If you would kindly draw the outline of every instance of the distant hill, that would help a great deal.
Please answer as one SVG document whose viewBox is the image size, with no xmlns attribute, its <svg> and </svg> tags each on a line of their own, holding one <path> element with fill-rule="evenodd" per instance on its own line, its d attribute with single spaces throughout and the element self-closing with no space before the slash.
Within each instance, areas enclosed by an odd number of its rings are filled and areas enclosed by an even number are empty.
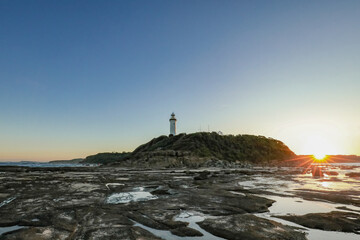
<svg viewBox="0 0 360 240">
<path fill-rule="evenodd" d="M 187 134 L 180 134 L 172 137 L 162 136 L 155 138 L 149 142 L 140 146 L 133 151 L 132 155 L 136 155 L 140 153 L 156 151 L 163 151 L 170 150 L 183 152 L 187 152 L 191 155 L 201 157 L 214 157 L 220 159 L 231 161 L 241 160 L 242 161 L 258 162 L 287 159 L 296 155 L 282 142 L 271 138 L 267 138 L 263 136 L 245 135 L 220 135 L 214 132 L 210 133 L 204 132 L 199 133 Z"/>
<path fill-rule="evenodd" d="M 214 167 L 230 167 L 249 164 L 266 164 L 271 163 L 287 165 L 303 165 L 304 161 L 311 161 L 313 156 L 307 155 L 301 155 L 297 156 L 282 142 L 275 139 L 262 136 L 248 135 L 220 135 L 216 133 L 200 132 L 202 133 L 183 134 L 179 134 L 175 136 L 160 136 L 138 147 L 132 152 L 112 152 L 100 153 L 88 156 L 84 159 L 76 159 L 65 161 L 51 161 L 51 163 L 89 163 L 112 164 L 129 167 Z M 360 162 L 360 156 L 352 155 L 332 155 L 327 159 L 331 162 Z M 290 159 L 292 161 L 284 161 Z"/>
<path fill-rule="evenodd" d="M 117 153 L 119 152 L 113 152 L 111 153 L 100 153 L 93 155 L 88 156 L 84 159 L 83 159 L 82 163 L 96 163 L 105 164 L 122 161 L 122 160 L 126 158 L 131 154 L 127 152 Z"/>
<path fill-rule="evenodd" d="M 181 134 L 174 136 L 161 136 L 153 139 L 137 148 L 131 153 L 101 153 L 86 157 L 84 162 L 89 163 L 114 163 L 118 165 L 127 166 L 162 167 L 181 167 L 185 166 L 189 167 L 208 166 L 231 166 L 235 164 L 252 163 L 269 163 L 273 161 L 281 161 L 296 156 L 284 143 L 278 140 L 262 136 L 246 135 L 220 135 L 214 132 L 210 133 L 204 132 L 199 133 L 187 134 Z"/>
<path fill-rule="evenodd" d="M 329 162 L 341 163 L 352 162 L 360 162 L 360 156 L 354 155 L 330 155 L 328 156 Z"/>
</svg>

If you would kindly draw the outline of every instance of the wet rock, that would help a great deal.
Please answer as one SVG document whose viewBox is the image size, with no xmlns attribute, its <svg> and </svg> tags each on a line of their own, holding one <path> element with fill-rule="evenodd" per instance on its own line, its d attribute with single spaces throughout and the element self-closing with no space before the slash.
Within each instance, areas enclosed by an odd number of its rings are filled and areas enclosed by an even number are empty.
<svg viewBox="0 0 360 240">
<path fill-rule="evenodd" d="M 175 210 L 172 210 L 168 209 L 167 211 L 155 210 L 146 209 L 146 210 L 141 211 L 141 213 L 135 213 L 135 217 L 134 216 L 130 216 L 130 218 L 134 219 L 136 218 L 138 222 L 149 227 L 165 230 L 180 228 L 188 226 L 188 222 L 177 221 L 173 220 L 175 216 L 179 214 L 179 211 Z M 166 204 L 162 206 L 166 207 Z M 167 208 L 169 208 L 168 205 Z"/>
<path fill-rule="evenodd" d="M 19 225 L 19 221 L 21 220 L 17 220 L 2 218 L 0 218 L 0 227 L 8 227 L 10 226 Z"/>
<path fill-rule="evenodd" d="M 139 227 L 128 227 L 118 226 L 120 227 L 100 228 L 96 228 L 89 231 L 85 233 L 85 239 L 92 240 L 107 240 L 120 239 L 124 240 L 143 239 L 155 240 L 159 240 L 162 238 L 157 237 L 146 230 L 143 229 Z"/>
<path fill-rule="evenodd" d="M 360 199 L 351 197 L 351 196 L 355 196 L 359 194 L 359 192 L 357 191 L 343 191 L 345 192 L 339 191 L 335 192 L 331 191 L 318 191 L 307 189 L 305 190 L 307 191 L 297 191 L 295 194 L 307 200 L 312 200 L 316 201 L 323 200 L 330 201 L 336 203 L 347 204 L 351 204 L 356 206 L 360 206 Z"/>
<path fill-rule="evenodd" d="M 70 235 L 70 233 L 68 232 L 55 229 L 52 227 L 42 227 L 36 228 L 38 227 L 33 227 L 31 228 L 26 228 L 16 231 L 4 234 L 5 235 L 0 236 L 0 240 L 52 240 L 54 239 L 63 240 L 67 239 Z"/>
<path fill-rule="evenodd" d="M 195 175 L 194 180 L 204 180 L 209 178 L 211 174 L 209 171 L 204 171 L 200 172 L 196 177 Z"/>
<path fill-rule="evenodd" d="M 346 173 L 345 175 L 352 178 L 359 178 L 360 176 L 360 172 L 349 172 L 351 173 Z"/>
<path fill-rule="evenodd" d="M 77 209 L 76 214 L 77 220 L 79 225 L 86 230 L 86 228 L 97 226 L 106 226 L 108 227 L 114 225 L 128 225 L 130 226 L 134 224 L 128 217 L 124 216 L 121 212 L 117 212 L 114 208 L 107 208 L 91 207 L 89 208 Z"/>
<path fill-rule="evenodd" d="M 96 224 L 101 224 L 112 225 L 110 224 L 117 225 L 133 225 L 133 223 L 130 219 L 125 216 L 121 215 L 117 213 L 112 213 L 108 211 L 104 211 L 104 212 L 96 217 L 92 218 L 95 220 L 91 223 Z M 110 211 L 112 210 L 110 209 L 109 209 Z"/>
<path fill-rule="evenodd" d="M 355 169 L 359 167 L 357 166 L 348 166 L 343 165 L 339 166 L 340 169 L 345 170 Z"/>
<path fill-rule="evenodd" d="M 342 180 L 336 177 L 332 177 L 326 180 L 324 180 L 324 182 L 328 181 L 335 182 L 341 182 Z"/>
<path fill-rule="evenodd" d="M 313 166 L 312 169 L 312 173 L 313 177 L 323 177 L 324 175 L 321 168 L 316 166 Z"/>
<path fill-rule="evenodd" d="M 142 240 L 140 239 L 153 240 L 162 240 L 162 238 L 160 238 L 147 231 L 140 227 L 133 227 L 132 226 L 131 231 L 133 237 L 128 239 L 137 239 Z M 118 236 L 115 237 L 118 238 Z"/>
<path fill-rule="evenodd" d="M 151 194 L 156 195 L 171 195 L 171 194 L 168 189 L 157 189 L 153 191 L 151 191 Z"/>
<path fill-rule="evenodd" d="M 72 213 L 64 213 L 58 214 L 58 215 L 53 217 L 52 222 L 53 225 L 60 229 L 71 232 L 76 228 L 77 224 L 77 223 L 74 219 L 74 212 L 70 212 Z"/>
<path fill-rule="evenodd" d="M 190 169 L 169 170 L 165 169 L 124 169 L 113 167 L 99 167 L 101 168 L 61 169 L 28 169 L 24 171 L 20 168 L 14 168 L 0 173 L 0 202 L 4 202 L 0 208 L 0 226 L 20 226 L 25 227 L 14 232 L 2 235 L 0 239 L 37 239 L 158 239 L 140 227 L 147 226 L 155 229 L 171 231 L 175 234 L 195 235 L 195 229 L 189 228 L 189 223 L 180 221 L 176 218 L 183 212 L 197 212 L 201 215 L 210 215 L 223 218 L 240 215 L 248 215 L 267 211 L 274 201 L 256 194 L 283 196 L 280 192 L 275 192 L 273 187 L 276 183 L 271 182 L 258 185 L 254 188 L 245 189 L 238 183 L 244 181 L 252 181 L 261 178 L 277 179 L 289 182 L 294 179 L 289 169 L 263 168 L 254 167 L 250 169 L 225 170 L 221 168 L 208 170 Z M 304 189 L 296 189 L 290 193 L 308 200 L 329 201 L 360 206 L 359 191 L 355 188 L 350 190 L 336 191 L 323 191 Z M 106 199 L 113 194 L 139 191 L 155 194 L 158 199 L 151 201 L 134 201 L 118 204 L 110 204 Z M 263 219 L 257 218 L 251 224 L 261 226 Z M 281 227 L 285 234 L 294 230 Z M 199 180 L 194 180 L 193 176 L 197 176 Z M 319 182 L 323 179 L 310 180 Z M 5 201 L 14 197 L 13 201 Z M 243 219 L 245 223 L 250 219 Z M 344 178 L 340 174 L 339 179 Z"/>
<path fill-rule="evenodd" d="M 201 190 L 197 189 L 194 193 L 189 196 L 188 203 L 194 206 L 198 206 L 198 211 L 215 216 L 224 215 L 229 215 L 239 213 L 259 213 L 268 211 L 268 207 L 269 207 L 276 201 L 265 198 L 249 194 L 239 195 L 230 193 L 226 191 L 219 189 L 214 190 L 209 193 L 207 189 Z"/>
<path fill-rule="evenodd" d="M 197 230 L 193 229 L 194 228 L 184 227 L 179 227 L 181 228 L 172 229 L 171 232 L 172 234 L 183 237 L 188 236 L 203 236 L 203 234 Z"/>
<path fill-rule="evenodd" d="M 161 220 L 160 222 L 165 225 L 172 229 L 180 228 L 184 228 L 189 224 L 186 222 L 179 221 L 167 220 Z"/>
<path fill-rule="evenodd" d="M 348 211 L 351 211 L 360 213 L 360 210 L 357 210 L 351 209 L 345 206 L 341 206 L 343 207 L 336 207 L 336 209 Z"/>
<path fill-rule="evenodd" d="M 281 216 L 276 216 L 286 220 L 291 221 L 306 227 L 330 231 L 352 232 L 360 235 L 360 215 L 355 213 L 347 212 L 334 211 L 329 213 L 312 213 L 304 215 L 299 216 L 295 215 Z"/>
<path fill-rule="evenodd" d="M 141 224 L 155 229 L 164 230 L 169 230 L 170 228 L 170 227 L 153 219 L 152 219 L 147 216 L 140 213 L 128 213 L 127 216 L 131 219 Z"/>
<path fill-rule="evenodd" d="M 198 225 L 205 230 L 217 236 L 227 239 L 239 240 L 248 239 L 254 240 L 258 239 L 287 240 L 306 240 L 305 233 L 297 231 L 292 227 L 281 224 L 277 222 L 257 217 L 253 215 L 247 214 L 236 214 L 238 215 L 227 216 L 214 219 L 207 219 L 202 222 L 199 222 Z"/>
</svg>

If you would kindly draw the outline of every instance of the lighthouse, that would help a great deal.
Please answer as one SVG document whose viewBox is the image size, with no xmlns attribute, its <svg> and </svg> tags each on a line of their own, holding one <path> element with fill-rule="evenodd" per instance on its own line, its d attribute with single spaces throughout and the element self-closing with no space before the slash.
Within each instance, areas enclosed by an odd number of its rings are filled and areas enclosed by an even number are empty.
<svg viewBox="0 0 360 240">
<path fill-rule="evenodd" d="M 170 124 L 170 135 L 168 136 L 175 136 L 176 134 L 176 123 L 177 119 L 175 118 L 175 114 L 173 113 L 172 112 L 171 117 L 169 120 Z"/>
</svg>

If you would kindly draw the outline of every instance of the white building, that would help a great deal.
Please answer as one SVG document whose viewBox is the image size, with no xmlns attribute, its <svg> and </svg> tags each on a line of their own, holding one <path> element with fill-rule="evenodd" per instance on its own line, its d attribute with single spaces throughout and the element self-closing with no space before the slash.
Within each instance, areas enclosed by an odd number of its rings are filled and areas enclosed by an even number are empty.
<svg viewBox="0 0 360 240">
<path fill-rule="evenodd" d="M 173 113 L 172 112 L 171 117 L 169 120 L 170 124 L 170 136 L 175 136 L 176 134 L 176 123 L 177 119 L 175 118 L 175 114 Z"/>
</svg>

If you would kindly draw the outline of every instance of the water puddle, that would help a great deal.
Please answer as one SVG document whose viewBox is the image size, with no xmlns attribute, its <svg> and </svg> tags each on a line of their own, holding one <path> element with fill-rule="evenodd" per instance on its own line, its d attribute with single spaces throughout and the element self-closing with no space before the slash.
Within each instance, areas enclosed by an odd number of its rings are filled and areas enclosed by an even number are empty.
<svg viewBox="0 0 360 240">
<path fill-rule="evenodd" d="M 6 205 L 7 204 L 8 204 L 14 200 L 16 199 L 16 197 L 12 197 L 10 198 L 9 198 L 5 200 L 0 203 L 0 208 Z"/>
<path fill-rule="evenodd" d="M 125 181 L 129 180 L 129 178 L 119 177 L 121 178 L 117 178 L 115 179 L 121 181 Z"/>
<path fill-rule="evenodd" d="M 334 211 L 339 211 L 338 207 L 343 207 L 345 206 L 352 210 L 357 210 L 358 207 L 341 204 L 317 201 L 311 201 L 296 197 L 284 197 L 265 195 L 256 195 L 259 196 L 277 201 L 270 207 L 269 206 L 269 211 L 274 215 L 288 215 L 286 214 L 304 215 L 310 213 L 324 213 Z"/>
<path fill-rule="evenodd" d="M 181 237 L 174 235 L 169 231 L 164 230 L 160 230 L 148 227 L 144 225 L 137 222 L 136 221 L 134 226 L 137 226 L 142 228 L 148 231 L 156 236 L 161 238 L 164 239 L 182 240 L 190 240 L 194 238 L 182 237 Z"/>
<path fill-rule="evenodd" d="M 339 176 L 333 177 L 325 175 L 325 177 L 316 179 L 317 178 L 313 178 L 309 173 L 305 175 L 298 176 L 294 179 L 302 183 L 302 185 L 298 187 L 304 189 L 309 189 L 323 191 L 321 190 L 332 191 L 341 191 L 339 190 L 346 191 L 354 191 L 358 190 L 360 186 L 360 182 L 358 181 L 354 181 L 350 179 L 348 179 L 342 174 L 337 175 Z"/>
<path fill-rule="evenodd" d="M 64 201 L 67 199 L 63 197 L 60 197 L 62 198 L 53 199 L 54 202 Z"/>
<path fill-rule="evenodd" d="M 195 229 L 202 233 L 204 235 L 201 237 L 192 237 L 188 239 L 195 239 L 214 240 L 220 240 L 224 239 L 216 236 L 215 236 L 201 228 L 197 223 L 202 221 L 206 218 L 199 213 L 185 212 L 187 211 L 185 211 L 176 216 L 174 220 L 177 221 L 187 222 L 189 223 L 188 227 Z M 180 238 L 183 239 L 185 238 Z"/>
<path fill-rule="evenodd" d="M 0 236 L 5 233 L 6 233 L 18 230 L 26 227 L 22 226 L 14 225 L 16 226 L 4 227 L 0 227 Z"/>
<path fill-rule="evenodd" d="M 182 213 L 175 217 L 174 220 L 177 221 L 187 222 L 189 223 L 188 227 L 192 228 L 197 230 L 203 234 L 203 236 L 199 236 L 195 237 L 194 236 L 182 237 L 172 234 L 170 231 L 164 230 L 160 230 L 149 227 L 146 226 L 137 222 L 136 221 L 134 226 L 138 226 L 146 230 L 159 237 L 164 239 L 179 240 L 224 240 L 224 238 L 222 238 L 215 236 L 208 232 L 207 232 L 201 228 L 195 223 L 198 222 L 202 221 L 206 218 L 200 214 L 187 212 L 182 212 Z"/>
<path fill-rule="evenodd" d="M 357 240 L 359 239 L 359 235 L 352 233 L 339 232 L 331 231 L 327 231 L 315 229 L 311 229 L 297 224 L 292 222 L 277 218 L 270 215 L 272 213 L 261 213 L 259 214 L 254 214 L 259 217 L 260 217 L 274 221 L 287 225 L 295 227 L 304 229 L 305 231 L 303 232 L 307 233 L 307 236 L 306 236 L 308 240 L 337 240 L 341 239 L 352 240 Z"/>
<path fill-rule="evenodd" d="M 109 186 L 123 186 L 126 184 L 118 183 L 108 183 L 104 185 L 106 186 L 108 190 L 110 190 Z"/>
<path fill-rule="evenodd" d="M 249 180 L 241 181 L 237 182 L 239 183 L 237 184 L 245 189 L 255 189 L 260 190 L 271 191 L 278 194 L 280 193 L 283 194 L 288 194 L 289 189 L 291 189 L 295 187 L 295 185 L 294 181 L 289 180 L 285 180 L 274 177 L 255 176 Z"/>
<path fill-rule="evenodd" d="M 286 180 L 287 174 L 274 177 L 267 177 L 259 175 L 255 175 L 250 178 L 244 180 L 237 183 L 245 189 L 253 189 L 264 190 L 275 193 L 286 193 L 287 196 L 266 195 L 262 194 L 256 196 L 264 197 L 276 201 L 269 209 L 268 213 L 255 214 L 256 216 L 261 217 L 287 225 L 304 229 L 309 240 L 336 240 L 341 239 L 352 240 L 359 239 L 359 235 L 352 233 L 329 231 L 307 228 L 292 222 L 277 218 L 276 216 L 292 214 L 297 215 L 303 215 L 311 213 L 325 213 L 333 211 L 349 211 L 359 214 L 360 207 L 348 204 L 333 203 L 325 200 L 306 200 L 293 194 L 299 191 L 323 191 L 327 194 L 342 192 L 346 192 L 344 196 L 352 197 L 358 199 L 357 193 L 360 188 L 360 181 L 346 177 L 348 172 L 355 172 L 354 168 L 349 168 L 333 165 L 333 166 L 323 166 L 324 177 L 313 177 L 311 171 L 304 174 L 298 174 L 290 175 Z"/>
<path fill-rule="evenodd" d="M 247 195 L 245 194 L 240 192 L 231 191 L 229 192 L 236 195 L 245 196 Z"/>
<path fill-rule="evenodd" d="M 153 200 L 158 198 L 157 196 L 153 195 L 149 192 L 146 191 L 145 192 L 143 187 L 138 187 L 140 188 L 135 188 L 134 191 L 130 192 L 115 193 L 111 195 L 106 199 L 106 203 L 112 204 L 127 203 L 131 202 L 132 201 L 144 201 Z"/>
<path fill-rule="evenodd" d="M 172 178 L 177 179 L 191 179 L 194 177 L 190 176 L 175 176 Z"/>
</svg>

